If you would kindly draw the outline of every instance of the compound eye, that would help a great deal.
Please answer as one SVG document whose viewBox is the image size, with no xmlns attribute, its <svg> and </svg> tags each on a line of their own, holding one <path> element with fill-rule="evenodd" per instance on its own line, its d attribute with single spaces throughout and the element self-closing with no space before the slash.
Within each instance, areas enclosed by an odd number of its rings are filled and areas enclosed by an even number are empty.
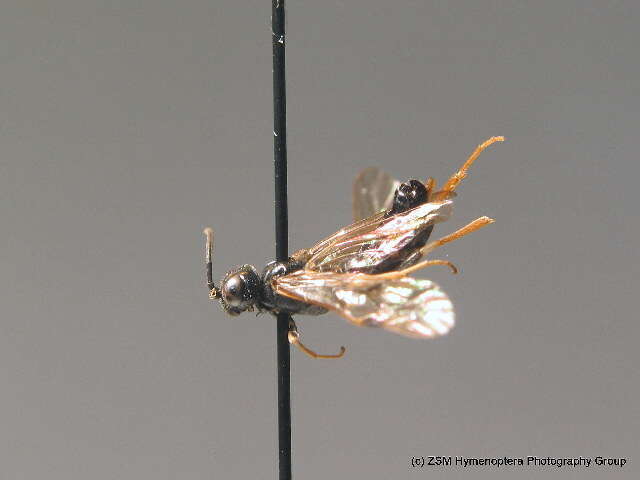
<svg viewBox="0 0 640 480">
<path fill-rule="evenodd" d="M 224 299 L 230 306 L 237 307 L 241 307 L 244 305 L 247 292 L 247 286 L 245 281 L 241 275 L 237 274 L 228 278 L 222 287 L 222 292 Z"/>
</svg>

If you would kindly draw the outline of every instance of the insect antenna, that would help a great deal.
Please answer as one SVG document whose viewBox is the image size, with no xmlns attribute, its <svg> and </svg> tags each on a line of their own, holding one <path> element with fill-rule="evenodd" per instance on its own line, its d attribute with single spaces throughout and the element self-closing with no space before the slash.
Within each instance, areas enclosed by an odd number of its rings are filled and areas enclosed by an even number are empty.
<svg viewBox="0 0 640 480">
<path fill-rule="evenodd" d="M 212 271 L 212 259 L 213 243 L 214 233 L 212 228 L 206 227 L 203 232 L 206 238 L 205 253 L 206 277 L 207 283 L 210 293 L 210 299 L 216 299 L 220 297 L 220 290 L 214 285 Z"/>
</svg>

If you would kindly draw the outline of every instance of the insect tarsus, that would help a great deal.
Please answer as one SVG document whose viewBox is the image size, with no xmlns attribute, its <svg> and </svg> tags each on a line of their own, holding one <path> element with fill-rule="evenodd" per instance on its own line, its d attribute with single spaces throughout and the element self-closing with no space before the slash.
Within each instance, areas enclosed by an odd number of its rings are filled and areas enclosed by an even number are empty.
<svg viewBox="0 0 640 480">
<path fill-rule="evenodd" d="M 289 326 L 288 339 L 290 344 L 297 346 L 300 350 L 312 358 L 319 359 L 335 359 L 340 358 L 346 353 L 346 348 L 343 346 L 340 347 L 340 352 L 337 354 L 319 354 L 309 348 L 303 344 L 300 340 L 300 336 L 295 323 L 291 318 Z"/>
</svg>

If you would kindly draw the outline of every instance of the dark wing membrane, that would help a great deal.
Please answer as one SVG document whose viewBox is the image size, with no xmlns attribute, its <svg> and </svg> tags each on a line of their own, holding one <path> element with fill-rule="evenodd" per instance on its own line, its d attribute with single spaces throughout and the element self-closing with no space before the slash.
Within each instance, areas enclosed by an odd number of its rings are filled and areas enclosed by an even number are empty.
<svg viewBox="0 0 640 480">
<path fill-rule="evenodd" d="M 359 326 L 381 327 L 396 333 L 415 338 L 429 338 L 446 334 L 454 325 L 455 317 L 451 301 L 438 285 L 429 280 L 406 277 L 387 279 L 382 275 L 321 273 L 317 272 L 299 271 L 292 274 L 279 277 L 275 280 L 275 289 L 278 294 L 333 310 L 351 322 Z"/>
<path fill-rule="evenodd" d="M 369 167 L 360 172 L 353 182 L 352 199 L 353 215 L 354 221 L 358 221 L 384 210 L 389 210 L 392 206 L 395 192 L 400 183 L 385 172 L 376 167 Z"/>
<path fill-rule="evenodd" d="M 395 269 L 394 260 L 400 263 L 414 251 L 422 246 L 417 240 L 434 224 L 449 219 L 452 207 L 452 200 L 447 200 L 440 202 L 431 202 L 392 216 L 386 217 L 384 211 L 347 228 L 348 230 L 337 233 L 308 250 L 299 258 L 304 264 L 304 270 L 341 273 L 354 272 L 378 273 Z"/>
</svg>

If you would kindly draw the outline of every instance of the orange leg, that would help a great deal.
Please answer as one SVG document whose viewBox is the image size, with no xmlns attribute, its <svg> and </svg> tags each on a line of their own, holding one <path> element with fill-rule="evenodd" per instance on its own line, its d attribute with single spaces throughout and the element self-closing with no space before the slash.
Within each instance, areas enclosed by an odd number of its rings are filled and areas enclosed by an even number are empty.
<svg viewBox="0 0 640 480">
<path fill-rule="evenodd" d="M 386 272 L 386 273 L 372 275 L 379 279 L 391 279 L 400 278 L 405 276 L 417 270 L 431 266 L 441 265 L 448 266 L 451 270 L 453 274 L 458 274 L 458 269 L 452 262 L 445 260 L 434 259 L 432 260 L 426 260 L 405 269 L 397 271 Z"/>
<path fill-rule="evenodd" d="M 443 245 L 463 237 L 485 226 L 495 222 L 495 220 L 485 216 L 478 218 L 470 223 L 454 232 L 439 239 L 428 243 L 421 249 L 421 253 L 425 255 Z M 413 269 L 421 264 L 417 264 L 409 268 Z"/>
<path fill-rule="evenodd" d="M 458 184 L 466 177 L 468 169 L 485 149 L 494 143 L 504 141 L 504 137 L 500 136 L 492 137 L 487 140 L 478 146 L 458 171 L 451 176 L 443 186 L 441 190 L 434 195 L 435 199 L 440 199 L 447 198 L 450 194 L 454 192 Z"/>
<path fill-rule="evenodd" d="M 425 255 L 437 248 L 447 243 L 451 242 L 494 222 L 494 220 L 485 216 L 477 219 L 453 233 L 434 241 L 430 242 L 421 249 L 421 253 Z M 449 266 L 454 274 L 459 271 L 451 262 L 444 260 L 425 260 L 402 270 L 375 275 L 378 278 L 397 278 L 405 276 L 420 269 L 435 265 L 444 265 Z"/>
<path fill-rule="evenodd" d="M 435 192 L 436 182 L 436 180 L 432 177 L 428 177 L 424 183 L 424 184 L 426 188 L 428 196 L 428 201 L 431 201 L 431 198 Z"/>
<path fill-rule="evenodd" d="M 344 346 L 341 347 L 339 353 L 333 355 L 319 354 L 302 344 L 300 340 L 300 336 L 295 324 L 292 319 L 290 323 L 288 335 L 288 339 L 289 343 L 298 347 L 302 351 L 309 356 L 313 358 L 320 359 L 332 359 L 341 358 L 344 354 L 346 350 Z"/>
</svg>

